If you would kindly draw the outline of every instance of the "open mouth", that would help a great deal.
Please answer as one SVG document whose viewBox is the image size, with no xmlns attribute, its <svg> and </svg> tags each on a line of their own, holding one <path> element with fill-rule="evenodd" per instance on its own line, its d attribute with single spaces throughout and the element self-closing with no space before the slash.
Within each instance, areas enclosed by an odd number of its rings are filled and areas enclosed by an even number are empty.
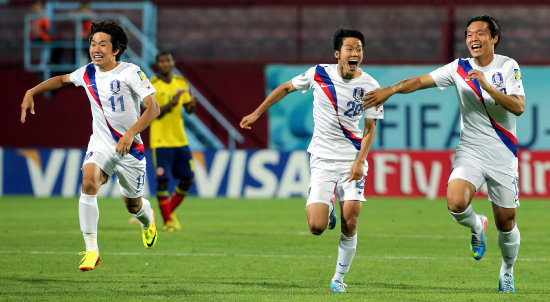
<svg viewBox="0 0 550 302">
<path fill-rule="evenodd" d="M 477 44 L 473 45 L 471 47 L 473 51 L 477 51 L 481 49 L 482 47 L 481 45 Z"/>
<path fill-rule="evenodd" d="M 358 60 L 354 59 L 353 59 L 349 61 L 348 64 L 350 68 L 350 69 L 355 70 L 357 68 L 358 64 Z"/>
</svg>

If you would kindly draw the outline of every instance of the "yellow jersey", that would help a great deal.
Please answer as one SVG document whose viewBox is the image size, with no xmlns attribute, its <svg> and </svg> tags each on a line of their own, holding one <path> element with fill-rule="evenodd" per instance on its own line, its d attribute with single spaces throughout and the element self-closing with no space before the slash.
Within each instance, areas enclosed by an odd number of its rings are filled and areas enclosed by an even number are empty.
<svg viewBox="0 0 550 302">
<path fill-rule="evenodd" d="M 150 148 L 173 147 L 178 147 L 187 146 L 188 142 L 184 128 L 184 123 L 182 115 L 182 105 L 189 103 L 191 99 L 188 91 L 189 87 L 185 78 L 174 74 L 170 83 L 167 83 L 155 76 L 151 78 L 151 82 L 157 91 L 155 97 L 160 107 L 167 105 L 177 93 L 178 88 L 186 91 L 181 95 L 177 105 L 171 108 L 171 110 L 161 117 L 154 120 L 150 126 Z"/>
</svg>

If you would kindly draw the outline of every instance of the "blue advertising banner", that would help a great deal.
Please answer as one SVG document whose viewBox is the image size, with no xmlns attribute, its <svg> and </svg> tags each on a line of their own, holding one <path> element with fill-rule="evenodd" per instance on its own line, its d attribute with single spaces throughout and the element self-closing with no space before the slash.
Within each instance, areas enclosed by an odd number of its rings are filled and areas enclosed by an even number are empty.
<svg viewBox="0 0 550 302">
<path fill-rule="evenodd" d="M 195 171 L 195 184 L 189 189 L 189 194 L 207 197 L 217 196 L 238 197 L 280 197 L 303 196 L 307 194 L 309 179 L 309 156 L 305 151 L 281 152 L 273 150 L 234 150 L 213 150 L 201 152 L 193 152 Z M 81 189 L 82 177 L 80 169 L 85 155 L 85 149 L 0 149 L 0 196 L 18 194 L 33 195 L 42 197 L 55 196 L 79 196 Z M 146 151 L 147 169 L 144 196 L 155 195 L 156 183 L 151 153 Z M 107 183 L 101 187 L 98 195 L 102 196 L 117 197 L 121 195 L 116 175 L 113 175 Z M 174 180 L 171 190 L 175 184 Z"/>
<path fill-rule="evenodd" d="M 189 190 L 189 194 L 204 197 L 224 196 L 238 198 L 266 198 L 307 197 L 309 185 L 309 155 L 305 150 L 285 151 L 263 149 L 261 150 L 213 150 L 201 152 L 193 152 L 195 171 L 195 182 Z M 80 167 L 85 154 L 85 149 L 0 149 L 0 195 L 32 195 L 42 197 L 56 196 L 73 197 L 80 195 L 81 181 Z M 403 196 L 435 198 L 445 196 L 447 179 L 452 167 L 452 159 L 455 153 L 451 150 L 435 151 L 385 151 L 373 150 L 368 154 L 369 170 L 365 185 L 366 196 Z M 519 188 L 521 197 L 547 198 L 550 194 L 550 151 L 521 151 L 519 155 Z M 150 153 L 146 152 L 147 171 L 144 196 L 154 196 L 157 188 Z M 121 193 L 115 175 L 100 189 L 99 196 L 120 197 Z M 486 190 L 483 186 L 480 191 L 486 196 Z"/>
<path fill-rule="evenodd" d="M 408 94 L 395 95 L 384 105 L 385 117 L 378 125 L 373 149 L 398 150 L 418 150 L 422 149 L 437 150 L 454 149 L 459 140 L 460 130 L 460 117 L 455 89 L 451 88 L 441 91 L 437 87 Z M 526 97 L 526 109 L 523 115 L 517 118 L 517 132 L 519 149 L 544 150 L 550 149 L 550 119 L 543 118 L 550 115 L 550 97 L 546 90 L 547 84 L 547 76 L 550 72 L 550 67 L 523 67 L 521 71 Z M 312 105 L 312 91 L 304 93 L 296 92 L 292 93 L 269 110 L 269 130 L 270 148 L 281 150 L 307 149 L 313 130 Z M 429 73 L 441 66 L 368 66 L 362 66 L 363 70 L 375 78 L 383 88 L 407 78 Z M 281 84 L 306 71 L 311 66 L 303 65 L 270 65 L 265 68 L 267 94 Z"/>
</svg>

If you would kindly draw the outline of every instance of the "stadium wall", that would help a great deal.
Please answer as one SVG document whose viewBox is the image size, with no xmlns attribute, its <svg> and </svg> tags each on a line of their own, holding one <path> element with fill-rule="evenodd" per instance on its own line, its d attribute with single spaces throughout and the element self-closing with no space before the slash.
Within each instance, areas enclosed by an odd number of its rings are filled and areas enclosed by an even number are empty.
<svg viewBox="0 0 550 302">
<path fill-rule="evenodd" d="M 193 153 L 195 165 L 195 183 L 190 190 L 190 194 L 202 197 L 212 197 L 216 196 L 262 198 L 307 197 L 309 174 L 309 154 L 305 151 L 281 151 L 264 149 L 262 150 L 215 150 Z M 85 154 L 85 149 L 22 149 L 0 148 L 0 195 L 28 194 L 43 197 L 56 195 L 70 197 L 79 195 L 81 183 L 80 167 Z M 366 198 L 385 197 L 423 197 L 432 198 L 445 196 L 447 179 L 452 167 L 453 150 L 442 151 L 373 151 L 369 154 L 368 161 L 370 166 L 365 187 Z M 550 198 L 550 151 L 523 151 L 518 154 L 520 175 L 519 180 L 520 197 L 539 198 Z M 99 195 L 115 197 L 121 195 L 114 176 L 101 190 Z M 155 189 L 154 171 L 152 165 L 148 163 L 145 191 L 145 196 L 154 195 Z M 486 189 L 482 188 L 478 194 L 486 197 Z M 147 160 L 151 163 L 151 154 L 147 152 Z"/>
</svg>

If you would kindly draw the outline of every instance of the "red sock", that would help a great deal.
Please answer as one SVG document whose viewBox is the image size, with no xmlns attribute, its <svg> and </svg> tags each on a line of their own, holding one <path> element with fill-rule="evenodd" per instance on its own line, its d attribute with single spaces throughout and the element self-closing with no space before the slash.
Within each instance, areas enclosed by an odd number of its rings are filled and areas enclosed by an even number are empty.
<svg viewBox="0 0 550 302">
<path fill-rule="evenodd" d="M 171 204 L 169 199 L 167 198 L 169 197 L 158 197 L 158 200 L 159 206 L 164 222 L 171 221 L 170 214 L 171 216 Z"/>
<path fill-rule="evenodd" d="M 174 192 L 174 193 L 171 198 L 170 204 L 171 206 L 172 212 L 181 204 L 184 199 L 185 199 L 186 195 L 181 195 Z"/>
</svg>

